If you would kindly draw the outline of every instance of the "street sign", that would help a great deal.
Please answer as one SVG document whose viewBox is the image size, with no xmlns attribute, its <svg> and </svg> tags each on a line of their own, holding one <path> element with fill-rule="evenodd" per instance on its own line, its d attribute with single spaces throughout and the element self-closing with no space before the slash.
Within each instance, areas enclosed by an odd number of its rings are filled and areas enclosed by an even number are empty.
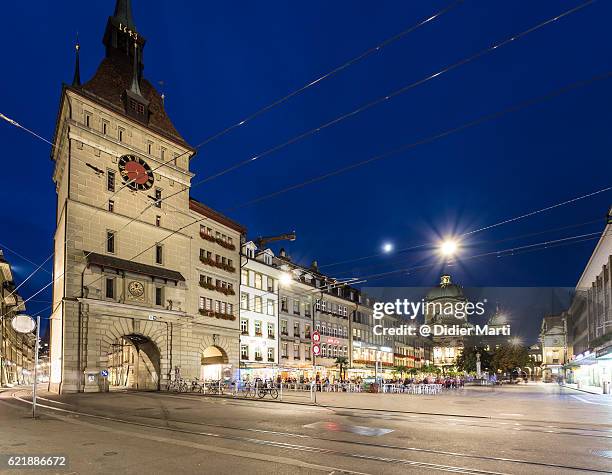
<svg viewBox="0 0 612 475">
<path fill-rule="evenodd" d="M 320 355 L 321 351 L 320 346 L 317 344 L 313 344 L 312 348 L 312 352 L 314 356 L 316 356 Z"/>
<path fill-rule="evenodd" d="M 314 343 L 319 343 L 321 340 L 321 336 L 319 332 L 318 331 L 314 331 L 311 338 Z"/>
<path fill-rule="evenodd" d="M 19 314 L 21 315 L 17 315 L 12 319 L 11 324 L 14 330 L 19 333 L 30 333 L 36 328 L 36 324 L 33 318 L 29 316 L 24 314 Z"/>
<path fill-rule="evenodd" d="M 108 370 L 101 370 L 100 373 L 101 376 L 104 377 L 108 377 Z"/>
<path fill-rule="evenodd" d="M 156 321 L 157 319 L 158 318 L 154 315 L 149 315 L 148 318 L 148 320 L 152 321 Z"/>
</svg>

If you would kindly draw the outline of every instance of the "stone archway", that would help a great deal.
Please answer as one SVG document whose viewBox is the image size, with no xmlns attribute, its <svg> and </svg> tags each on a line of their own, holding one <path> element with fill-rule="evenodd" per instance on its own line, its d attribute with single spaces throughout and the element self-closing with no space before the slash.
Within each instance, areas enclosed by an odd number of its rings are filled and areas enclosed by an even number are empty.
<svg viewBox="0 0 612 475">
<path fill-rule="evenodd" d="M 101 368 L 108 370 L 107 385 L 103 390 L 120 387 L 141 390 L 159 390 L 163 385 L 170 370 L 169 350 L 168 345 L 169 339 L 166 326 L 158 323 L 128 318 L 110 318 L 99 321 L 99 325 L 103 331 L 99 343 L 100 358 L 99 363 Z"/>
<path fill-rule="evenodd" d="M 111 387 L 120 387 L 137 390 L 160 390 L 161 362 L 161 356 L 158 348 L 152 340 L 140 334 L 130 333 L 119 338 L 111 345 L 112 349 L 108 356 L 109 383 Z"/>
<path fill-rule="evenodd" d="M 229 361 L 228 355 L 223 348 L 215 345 L 211 345 L 203 349 L 201 357 L 201 363 L 200 378 L 206 380 L 217 380 L 224 379 L 224 370 L 228 367 Z"/>
</svg>

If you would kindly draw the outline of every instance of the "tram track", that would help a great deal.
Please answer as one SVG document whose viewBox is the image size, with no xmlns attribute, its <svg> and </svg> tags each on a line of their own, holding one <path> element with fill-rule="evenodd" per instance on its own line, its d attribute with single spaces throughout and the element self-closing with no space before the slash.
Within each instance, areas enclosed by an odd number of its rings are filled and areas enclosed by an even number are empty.
<svg viewBox="0 0 612 475">
<path fill-rule="evenodd" d="M 549 422 L 542 424 L 529 424 L 523 423 L 511 425 L 508 419 L 485 419 L 492 424 L 499 424 L 495 426 L 488 424 L 465 422 L 470 419 L 455 419 L 456 415 L 437 416 L 453 419 L 452 424 L 468 427 L 485 428 L 493 428 L 501 430 L 533 432 L 537 433 L 596 438 L 612 439 L 612 430 L 599 428 L 569 427 L 554 425 Z M 329 411 L 335 415 L 356 418 L 373 418 L 381 420 L 379 413 L 375 415 L 355 415 L 355 413 L 346 412 L 346 408 L 337 407 L 338 411 L 328 406 L 322 406 L 305 404 L 302 406 L 314 408 L 318 407 Z M 383 420 L 416 422 L 418 417 L 426 415 L 430 417 L 428 413 L 400 413 L 396 411 L 387 413 L 392 417 L 382 417 Z M 198 401 L 207 396 L 189 395 L 176 395 L 160 393 L 147 393 L 147 398 L 152 394 L 156 397 L 162 397 L 194 401 Z M 243 398 L 225 399 L 232 401 L 250 403 L 250 400 Z M 144 397 L 141 393 L 128 391 L 121 394 Z M 370 409 L 361 409 L 355 408 L 354 411 L 360 411 L 370 412 Z M 256 403 L 265 402 L 277 403 L 274 401 L 267 401 L 255 400 Z M 385 410 L 375 410 L 385 414 Z M 584 432 L 595 432 L 599 434 L 590 434 Z M 219 399 L 216 395 L 213 399 Z"/>
<path fill-rule="evenodd" d="M 359 459 L 390 464 L 410 466 L 448 472 L 481 475 L 498 475 L 504 472 L 493 471 L 428 462 L 360 453 L 349 452 L 342 450 L 263 439 L 204 431 L 191 430 L 178 427 L 170 427 L 168 423 L 190 426 L 208 427 L 230 431 L 257 433 L 274 437 L 290 437 L 296 439 L 309 440 L 326 444 L 338 444 L 345 446 L 416 453 L 441 457 L 451 457 L 495 463 L 506 463 L 523 466 L 538 467 L 554 470 L 569 470 L 575 472 L 611 473 L 605 470 L 510 458 L 471 454 L 389 444 L 371 443 L 361 441 L 341 440 L 327 437 L 226 425 L 150 416 L 130 414 L 132 418 L 157 421 L 167 425 L 160 425 L 126 418 L 112 417 L 94 413 L 67 409 L 41 404 L 37 404 L 41 407 L 61 413 L 87 417 L 141 427 L 186 434 L 239 442 L 293 451 L 315 453 L 323 455 Z M 13 398 L 23 403 L 32 404 L 29 400 L 17 395 L 19 391 L 12 394 Z M 63 403 L 44 398 L 44 400 L 54 403 Z M 133 393 L 130 395 L 139 396 Z"/>
</svg>

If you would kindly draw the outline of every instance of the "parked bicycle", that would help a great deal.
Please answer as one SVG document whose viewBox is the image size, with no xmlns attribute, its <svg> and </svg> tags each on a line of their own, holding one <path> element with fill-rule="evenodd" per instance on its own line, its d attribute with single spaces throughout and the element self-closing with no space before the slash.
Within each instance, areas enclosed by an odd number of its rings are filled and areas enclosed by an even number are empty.
<svg viewBox="0 0 612 475">
<path fill-rule="evenodd" d="M 272 387 L 261 387 L 260 389 L 259 387 L 257 394 L 260 399 L 265 397 L 266 394 L 270 394 L 271 398 L 273 399 L 277 399 L 279 393 L 277 389 Z"/>
</svg>

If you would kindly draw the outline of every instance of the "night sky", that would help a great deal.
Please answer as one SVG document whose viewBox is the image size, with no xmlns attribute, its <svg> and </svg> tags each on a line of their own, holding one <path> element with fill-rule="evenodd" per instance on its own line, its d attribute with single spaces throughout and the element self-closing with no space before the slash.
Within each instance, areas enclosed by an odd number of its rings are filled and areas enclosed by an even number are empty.
<svg viewBox="0 0 612 475">
<path fill-rule="evenodd" d="M 612 196 L 609 192 L 464 238 L 457 262 L 445 268 L 433 249 L 441 236 L 465 233 L 612 185 L 612 133 L 612 79 L 598 81 L 513 113 L 247 207 L 233 208 L 266 194 L 436 134 L 568 85 L 612 70 L 612 2 L 599 1 L 480 58 L 242 168 L 193 189 L 191 195 L 246 225 L 250 237 L 296 231 L 299 240 L 283 244 L 294 259 L 306 265 L 314 258 L 322 265 L 378 254 L 387 240 L 399 248 L 425 244 L 416 250 L 322 268 L 334 276 L 363 277 L 403 268 L 424 267 L 371 279 L 364 285 L 427 286 L 437 284 L 441 271 L 451 272 L 454 281 L 466 286 L 574 287 L 595 245 L 595 240 L 473 259 L 466 257 L 519 246 L 601 231 Z M 452 3 L 448 1 L 412 1 L 206 2 L 133 0 L 135 26 L 146 37 L 145 76 L 154 84 L 163 81 L 167 109 L 177 128 L 192 146 Z M 273 147 L 582 3 L 578 1 L 466 1 L 427 25 L 201 149 L 191 163 L 197 181 Z M 4 2 L 0 111 L 46 138 L 52 139 L 62 83 L 72 81 L 76 32 L 80 34 L 82 79 L 89 80 L 103 56 L 102 35 L 115 0 L 73 1 Z M 49 146 L 22 131 L 1 122 L 2 166 L 0 241 L 20 283 L 35 267 L 10 252 L 9 248 L 40 264 L 51 252 L 54 229 L 55 197 Z M 51 280 L 50 274 L 41 271 L 22 288 L 25 299 Z M 50 288 L 27 305 L 32 314 L 50 304 Z M 531 315 L 521 328 L 532 341 L 542 315 Z"/>
</svg>

